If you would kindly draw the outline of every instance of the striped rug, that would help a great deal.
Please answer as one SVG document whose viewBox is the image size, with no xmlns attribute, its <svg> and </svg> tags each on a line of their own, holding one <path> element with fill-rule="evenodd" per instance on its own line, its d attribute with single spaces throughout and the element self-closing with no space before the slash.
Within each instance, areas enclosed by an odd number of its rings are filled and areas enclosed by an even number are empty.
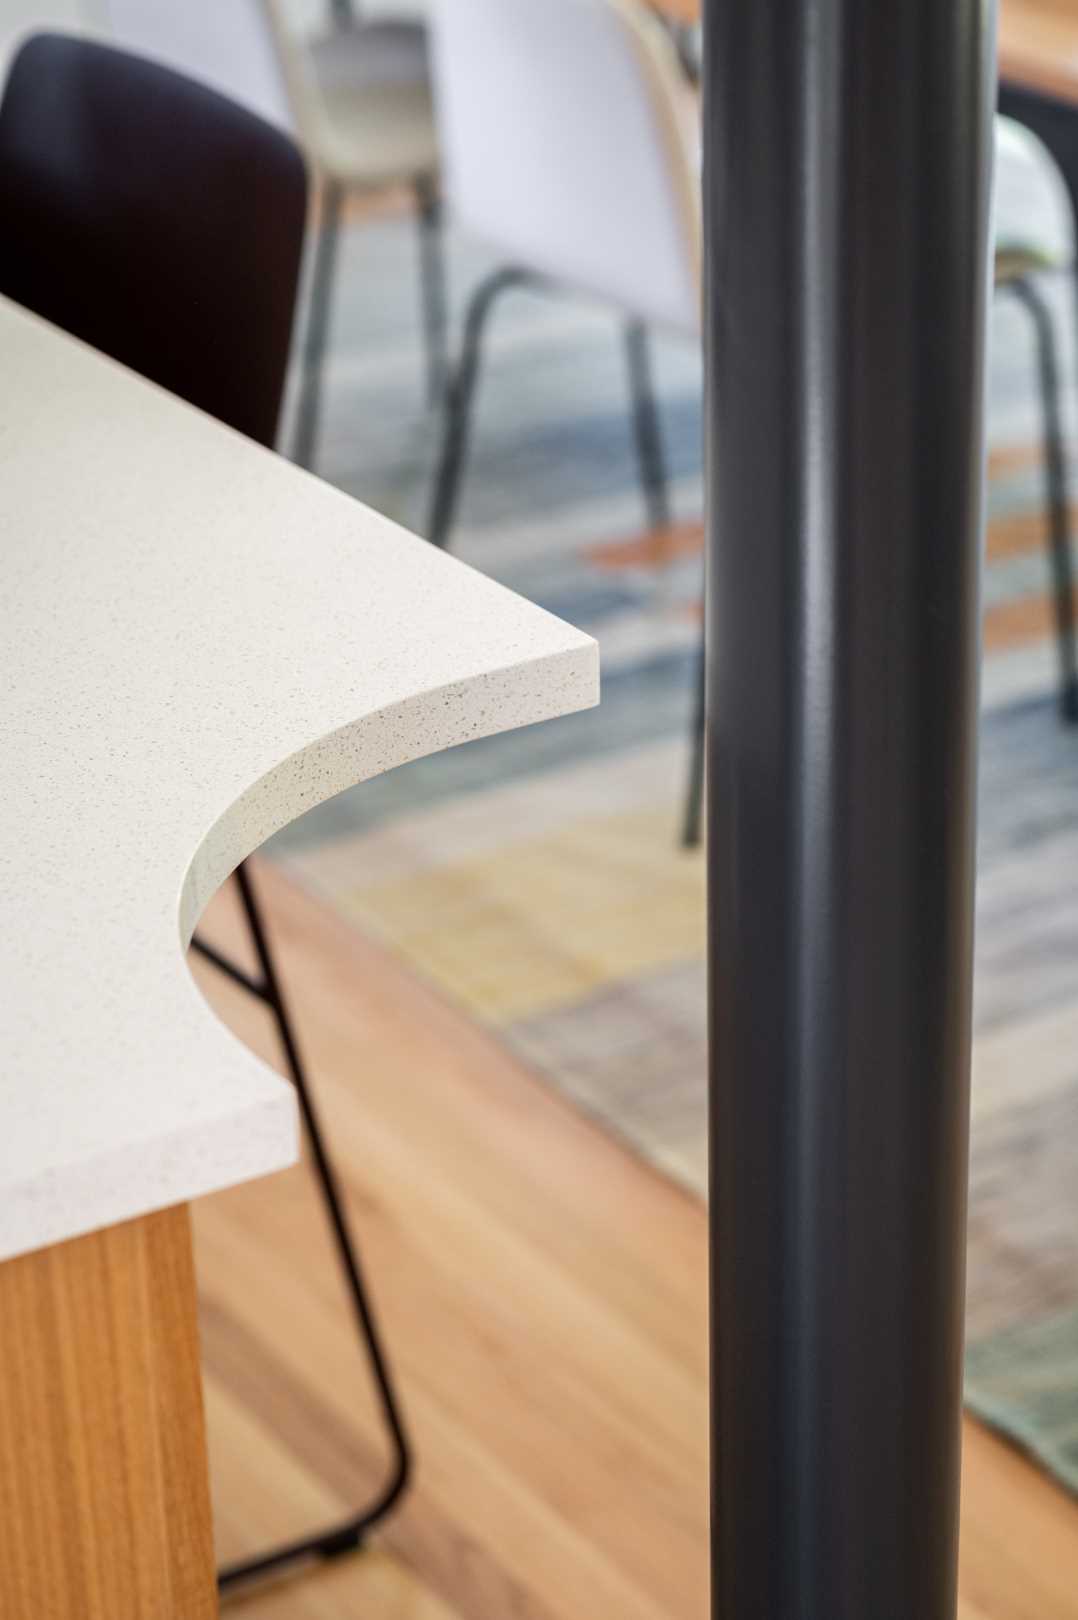
<svg viewBox="0 0 1078 1620">
<path fill-rule="evenodd" d="M 510 293 L 492 332 L 456 549 L 463 558 L 599 637 L 605 673 L 600 709 L 415 763 L 316 810 L 276 839 L 271 852 L 356 927 L 379 940 L 636 1151 L 702 1195 L 704 1187 L 704 922 L 702 857 L 678 849 L 675 834 L 687 768 L 687 734 L 700 631 L 701 381 L 698 355 L 672 340 L 655 345 L 664 428 L 681 531 L 672 546 L 641 538 L 642 506 L 635 480 L 618 325 L 608 312 L 574 300 Z M 1032 353 L 1021 310 L 1000 300 L 993 312 L 990 375 L 990 514 L 985 583 L 986 658 L 982 731 L 973 1162 L 971 1184 L 967 1400 L 1078 1490 L 1078 735 L 1056 719 Z M 424 406 L 414 313 L 414 242 L 404 218 L 367 221 L 347 232 L 336 305 L 320 471 L 375 506 L 422 530 L 436 430 Z M 451 242 L 457 304 L 490 263 L 472 243 Z M 1072 404 L 1072 295 L 1064 284 L 1048 286 L 1063 324 L 1069 411 Z"/>
</svg>

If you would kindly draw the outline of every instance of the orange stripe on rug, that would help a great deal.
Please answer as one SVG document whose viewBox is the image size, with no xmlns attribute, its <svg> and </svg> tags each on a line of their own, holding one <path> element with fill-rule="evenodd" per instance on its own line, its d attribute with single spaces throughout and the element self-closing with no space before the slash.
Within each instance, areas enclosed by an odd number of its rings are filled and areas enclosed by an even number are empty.
<svg viewBox="0 0 1078 1620">
<path fill-rule="evenodd" d="M 994 604 L 985 611 L 983 627 L 983 643 L 986 651 L 998 651 L 1032 642 L 1055 633 L 1054 600 L 1048 594 L 1037 594 Z M 1078 587 L 1072 594 L 1072 613 L 1078 608 Z"/>
<path fill-rule="evenodd" d="M 585 549 L 583 556 L 600 569 L 614 571 L 646 568 L 659 569 L 681 558 L 699 555 L 703 548 L 704 527 L 697 519 L 596 544 Z M 1035 552 L 1047 543 L 1047 521 L 1044 509 L 1038 506 L 1032 510 L 992 519 L 987 526 L 986 547 L 987 560 L 993 562 Z M 1078 532 L 1078 504 L 1074 504 L 1069 513 L 1072 532 Z"/>
<path fill-rule="evenodd" d="M 986 553 L 989 562 L 1000 561 L 1015 556 L 1032 553 L 1045 547 L 1047 543 L 1047 515 L 1042 507 L 1033 510 L 991 520 L 987 526 Z M 1072 505 L 1069 510 L 1071 533 L 1078 532 L 1078 505 Z"/>
<path fill-rule="evenodd" d="M 989 479 L 1005 476 L 1040 465 L 1043 461 L 1043 452 L 1040 443 L 1023 444 L 999 446 L 989 449 L 987 457 L 987 473 Z"/>
<path fill-rule="evenodd" d="M 664 567 L 681 557 L 698 555 L 703 549 L 704 527 L 699 519 L 664 526 L 627 537 L 594 545 L 585 549 L 583 556 L 599 568 L 611 570 Z"/>
</svg>

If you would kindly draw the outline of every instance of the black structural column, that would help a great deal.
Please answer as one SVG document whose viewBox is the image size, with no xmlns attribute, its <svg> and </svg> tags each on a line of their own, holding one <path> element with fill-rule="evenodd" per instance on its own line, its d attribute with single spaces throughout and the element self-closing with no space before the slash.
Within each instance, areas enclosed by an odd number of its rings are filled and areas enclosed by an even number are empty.
<svg viewBox="0 0 1078 1620">
<path fill-rule="evenodd" d="M 713 1614 L 720 1620 L 951 1620 L 954 1614 L 966 1189 L 987 208 L 994 16 L 972 0 L 709 0 L 705 99 L 709 504 L 709 705 L 714 1492 Z"/>
</svg>

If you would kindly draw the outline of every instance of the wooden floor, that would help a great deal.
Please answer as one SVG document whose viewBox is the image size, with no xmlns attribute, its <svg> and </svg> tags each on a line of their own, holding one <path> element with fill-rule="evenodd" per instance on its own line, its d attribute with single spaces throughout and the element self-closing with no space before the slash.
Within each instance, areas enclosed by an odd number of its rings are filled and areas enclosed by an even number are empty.
<svg viewBox="0 0 1078 1620">
<path fill-rule="evenodd" d="M 263 866 L 257 870 L 402 1385 L 420 1459 L 416 1487 L 369 1552 L 228 1603 L 248 1620 L 703 1620 L 707 1612 L 705 1320 L 706 1227 L 702 1207 L 624 1153 L 382 954 Z M 376 1488 L 382 1456 L 376 1423 L 307 1175 L 296 1170 L 202 1202 L 196 1220 L 208 1410 L 220 1555 L 230 1558 L 327 1520 Z M 996 1439 L 967 1423 L 961 1579 L 963 1620 L 1078 1620 L 1078 1508 Z M 251 1044 L 270 1054 L 262 1013 L 199 967 L 216 1007 Z M 236 938 L 231 904 L 219 898 L 210 921 L 217 939 Z"/>
</svg>

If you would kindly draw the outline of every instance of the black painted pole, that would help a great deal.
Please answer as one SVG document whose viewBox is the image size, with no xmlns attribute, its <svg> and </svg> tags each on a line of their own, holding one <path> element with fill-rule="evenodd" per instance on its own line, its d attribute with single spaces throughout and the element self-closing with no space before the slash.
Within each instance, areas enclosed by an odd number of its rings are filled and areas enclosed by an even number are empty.
<svg viewBox="0 0 1078 1620">
<path fill-rule="evenodd" d="M 707 14 L 705 102 L 709 504 L 709 704 L 714 1495 L 713 1614 L 720 1620 L 953 1620 L 955 1604 L 968 1094 L 987 206 L 994 22 L 989 5 L 956 0 L 711 0 Z"/>
</svg>

